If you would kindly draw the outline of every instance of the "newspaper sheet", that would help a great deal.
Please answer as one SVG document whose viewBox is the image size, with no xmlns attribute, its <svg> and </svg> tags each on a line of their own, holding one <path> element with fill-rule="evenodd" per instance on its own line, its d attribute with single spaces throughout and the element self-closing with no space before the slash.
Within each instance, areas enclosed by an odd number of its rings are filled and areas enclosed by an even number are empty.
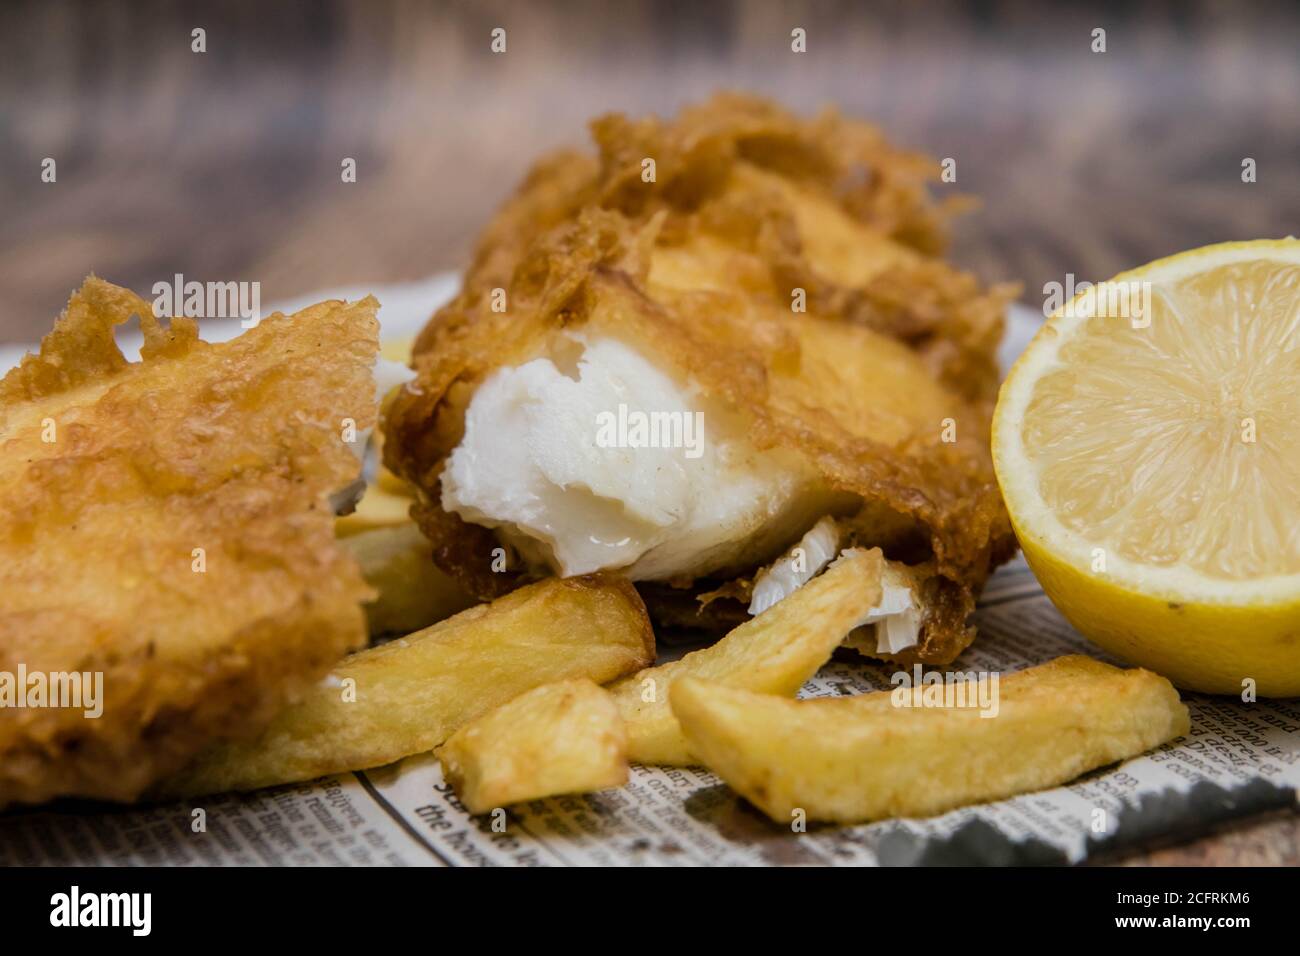
<svg viewBox="0 0 1300 956">
<path fill-rule="evenodd" d="M 381 769 L 254 793 L 137 809 L 68 807 L 0 816 L 0 864 L 225 865 L 432 865 L 436 866 L 709 865 L 1078 862 L 1096 852 L 1168 835 L 1200 832 L 1217 819 L 1293 804 L 1300 781 L 1300 701 L 1257 701 L 1184 695 L 1193 716 L 1191 733 L 1144 756 L 1097 771 L 1062 787 L 959 810 L 932 819 L 886 821 L 855 827 L 810 826 L 802 833 L 771 823 L 706 770 L 634 767 L 628 786 L 593 794 L 539 800 L 494 816 L 472 817 L 464 811 L 433 758 L 424 754 Z M 1042 593 L 1027 567 L 1019 561 L 1001 570 L 989 584 L 978 613 L 979 639 L 950 669 L 1010 672 L 1072 652 L 1103 656 L 1070 628 Z M 837 661 L 826 666 L 803 690 L 803 696 L 853 694 L 890 688 L 891 666 Z"/>
</svg>

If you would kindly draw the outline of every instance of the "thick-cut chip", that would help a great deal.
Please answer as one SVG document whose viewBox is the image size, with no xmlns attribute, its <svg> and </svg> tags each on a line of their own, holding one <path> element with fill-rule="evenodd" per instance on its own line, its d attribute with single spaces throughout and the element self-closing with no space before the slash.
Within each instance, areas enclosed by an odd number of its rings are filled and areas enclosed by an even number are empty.
<svg viewBox="0 0 1300 956">
<path fill-rule="evenodd" d="M 290 316 L 272 315 L 230 342 L 205 343 L 189 317 L 160 323 L 148 301 L 93 276 L 76 293 L 40 349 L 0 379 L 0 671 L 100 686 L 97 704 L 81 707 L 0 707 L 0 803 L 34 803 L 62 796 L 129 801 L 220 739 L 254 733 L 366 637 L 361 604 L 370 594 L 355 564 L 334 540 L 331 495 L 353 482 L 361 466 L 348 442 L 376 422 L 373 370 L 377 348 L 376 300 L 323 302 Z M 138 315 L 143 338 L 140 362 L 128 362 L 115 343 L 114 328 Z"/>
<path fill-rule="evenodd" d="M 438 753 L 445 775 L 470 813 L 484 813 L 499 807 L 553 795 L 588 792 L 623 785 L 628 775 L 626 727 L 610 694 L 588 679 L 576 679 L 539 686 L 458 729 Z"/>
<path fill-rule="evenodd" d="M 176 795 L 250 789 L 308 779 L 332 773 L 376 767 L 438 747 L 460 726 L 523 692 L 546 683 L 580 677 L 607 683 L 654 660 L 654 639 L 643 604 L 631 584 L 616 577 L 595 575 L 582 578 L 545 580 L 466 611 L 416 634 L 365 650 L 346 659 L 300 701 L 281 712 L 260 737 L 215 748 L 163 788 L 163 794 Z"/>
<path fill-rule="evenodd" d="M 1144 669 L 1122 670 L 1082 656 L 1067 656 L 996 681 L 990 678 L 960 687 L 966 706 L 927 706 L 927 687 L 903 688 L 860 696 L 793 701 L 690 678 L 676 684 L 670 701 L 693 754 L 775 822 L 787 825 L 800 809 L 808 819 L 848 823 L 904 816 L 928 816 L 967 804 L 992 800 L 1062 784 L 1089 770 L 1131 757 L 1190 731 L 1188 713 L 1169 681 Z"/>
<path fill-rule="evenodd" d="M 730 686 L 766 693 L 794 695 L 828 658 L 849 632 L 880 602 L 883 559 L 878 549 L 849 551 L 826 571 L 765 612 L 736 628 L 716 644 L 686 655 L 681 660 L 650 668 L 623 679 L 610 688 L 629 729 L 629 759 L 644 764 L 688 765 L 694 762 L 668 701 L 675 681 L 687 676 L 708 678 Z"/>
<path fill-rule="evenodd" d="M 342 538 L 380 528 L 391 528 L 412 523 L 409 512 L 414 500 L 410 494 L 401 494 L 377 483 L 368 487 L 353 511 L 338 517 L 335 523 L 336 535 Z"/>
<path fill-rule="evenodd" d="M 380 342 L 380 355 L 385 359 L 405 365 L 410 363 L 413 342 L 413 338 L 408 336 L 397 338 L 387 338 Z"/>
<path fill-rule="evenodd" d="M 461 611 L 476 602 L 432 562 L 430 543 L 409 519 L 405 524 L 371 529 L 342 538 L 340 544 L 356 558 L 366 581 L 377 593 L 377 597 L 364 606 L 371 635 L 407 634 L 428 626 Z"/>
</svg>

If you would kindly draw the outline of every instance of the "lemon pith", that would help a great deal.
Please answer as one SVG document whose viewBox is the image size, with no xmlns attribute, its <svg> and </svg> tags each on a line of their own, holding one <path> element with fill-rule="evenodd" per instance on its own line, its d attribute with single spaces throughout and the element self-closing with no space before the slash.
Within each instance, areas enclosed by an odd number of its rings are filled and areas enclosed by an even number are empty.
<svg viewBox="0 0 1300 956">
<path fill-rule="evenodd" d="M 1163 673 L 1187 689 L 1239 694 L 1250 680 L 1262 696 L 1300 695 L 1300 350 L 1300 241 L 1282 240 L 1214 245 L 1122 273 L 1103 287 L 1134 293 L 1131 299 L 1093 292 L 1062 307 L 1041 329 L 1004 382 L 995 413 L 993 443 L 998 478 L 1027 560 L 1055 604 L 1078 630 L 1109 651 Z"/>
</svg>

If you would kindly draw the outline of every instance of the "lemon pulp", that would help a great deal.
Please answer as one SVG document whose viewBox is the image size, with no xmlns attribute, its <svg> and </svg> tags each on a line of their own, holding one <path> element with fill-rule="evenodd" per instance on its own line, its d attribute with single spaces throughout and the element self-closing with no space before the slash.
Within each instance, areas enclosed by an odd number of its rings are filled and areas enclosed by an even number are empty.
<svg viewBox="0 0 1300 956">
<path fill-rule="evenodd" d="M 1296 534 L 1297 486 L 1300 476 L 1300 267 L 1259 260 L 1224 265 L 1173 283 L 1152 285 L 1142 317 L 1106 315 L 1092 318 L 1059 348 L 1059 367 L 1038 379 L 1021 430 L 1027 457 L 1038 473 L 1040 495 L 1064 526 L 1112 553 L 1143 565 L 1183 565 L 1207 576 L 1231 580 L 1300 572 L 1300 534 Z"/>
<path fill-rule="evenodd" d="M 1054 603 L 1079 630 L 1106 650 L 1163 673 L 1185 688 L 1224 693 L 1256 692 L 1265 696 L 1300 696 L 1300 327 L 1300 242 L 1293 239 L 1207 246 L 1130 271 L 1076 299 L 1049 319 L 1004 382 L 994 417 L 993 450 L 1000 486 L 1027 559 Z M 1101 295 L 1105 289 L 1127 291 L 1128 296 Z"/>
</svg>

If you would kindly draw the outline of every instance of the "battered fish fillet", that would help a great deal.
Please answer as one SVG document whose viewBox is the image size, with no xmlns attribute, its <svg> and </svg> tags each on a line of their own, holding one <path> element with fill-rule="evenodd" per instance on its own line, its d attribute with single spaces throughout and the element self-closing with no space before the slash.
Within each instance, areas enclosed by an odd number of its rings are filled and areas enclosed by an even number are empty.
<svg viewBox="0 0 1300 956">
<path fill-rule="evenodd" d="M 361 603 L 371 595 L 354 562 L 335 544 L 330 494 L 354 481 L 361 466 L 348 441 L 373 425 L 376 414 L 372 368 L 378 348 L 375 300 L 324 302 L 288 317 L 276 314 L 227 344 L 200 342 L 196 322 L 179 317 L 161 326 L 146 301 L 92 276 L 74 296 L 39 351 L 0 380 L 0 675 L 102 674 L 101 715 L 89 718 L 84 707 L 0 707 L 0 806 L 69 796 L 128 801 L 211 742 L 254 732 L 367 636 Z M 127 363 L 114 342 L 113 327 L 138 315 L 145 340 L 140 363 Z"/>
<path fill-rule="evenodd" d="M 484 599 L 537 574 L 624 568 L 661 619 L 683 624 L 681 594 L 698 595 L 696 618 L 733 616 L 755 573 L 830 514 L 848 534 L 842 545 L 877 546 L 912 570 L 905 575 L 922 621 L 913 643 L 886 655 L 901 661 L 948 662 L 973 638 L 967 619 L 986 576 L 1015 546 L 990 465 L 987 431 L 998 379 L 995 352 L 1012 287 L 986 288 L 940 259 L 949 207 L 933 202 L 926 187 L 939 164 L 890 146 L 876 129 L 827 112 L 807 121 L 753 96 L 721 95 L 668 121 L 608 115 L 592 123 L 598 154 L 565 152 L 542 160 L 485 231 L 459 297 L 435 314 L 414 345 L 415 380 L 397 395 L 384 416 L 386 463 L 420 489 L 414 515 L 433 543 L 436 563 Z"/>
</svg>

